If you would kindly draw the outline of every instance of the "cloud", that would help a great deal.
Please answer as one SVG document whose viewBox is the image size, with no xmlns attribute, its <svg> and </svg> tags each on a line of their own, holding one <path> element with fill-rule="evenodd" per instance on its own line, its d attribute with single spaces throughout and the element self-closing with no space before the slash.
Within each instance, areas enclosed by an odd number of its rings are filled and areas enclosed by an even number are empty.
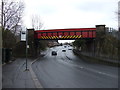
<svg viewBox="0 0 120 90">
<path fill-rule="evenodd" d="M 107 24 L 109 26 L 117 27 L 116 26 L 115 20 L 116 21 L 115 17 L 116 17 L 114 13 L 115 13 L 117 4 L 117 0 L 25 0 L 26 4 L 26 13 L 25 17 L 27 17 L 25 21 L 28 26 L 30 26 L 30 20 L 28 19 L 32 19 L 29 17 L 33 14 L 37 14 L 40 15 L 46 29 L 64 28 L 74 28 L 89 27 L 93 27 L 97 24 Z"/>
</svg>

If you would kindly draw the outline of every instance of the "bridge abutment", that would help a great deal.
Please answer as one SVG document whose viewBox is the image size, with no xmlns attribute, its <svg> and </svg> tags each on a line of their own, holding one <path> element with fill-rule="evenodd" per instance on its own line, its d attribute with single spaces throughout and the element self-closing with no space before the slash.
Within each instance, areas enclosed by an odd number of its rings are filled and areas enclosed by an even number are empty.
<svg viewBox="0 0 120 90">
<path fill-rule="evenodd" d="M 28 31 L 28 44 L 29 46 L 28 53 L 31 57 L 35 57 L 38 56 L 38 51 L 39 53 L 38 48 L 38 42 L 35 40 L 34 35 L 34 29 L 27 29 Z"/>
</svg>

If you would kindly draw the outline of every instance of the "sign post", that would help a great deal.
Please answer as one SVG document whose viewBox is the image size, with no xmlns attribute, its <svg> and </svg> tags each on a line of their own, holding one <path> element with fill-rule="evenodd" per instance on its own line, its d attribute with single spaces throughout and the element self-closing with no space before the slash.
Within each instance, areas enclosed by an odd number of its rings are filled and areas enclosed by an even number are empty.
<svg viewBox="0 0 120 90">
<path fill-rule="evenodd" d="M 29 69 L 27 67 L 27 62 L 28 50 L 28 30 L 26 28 L 26 67 L 25 71 L 29 71 Z"/>
<path fill-rule="evenodd" d="M 22 31 L 21 32 L 21 41 L 26 41 L 26 68 L 25 71 L 29 71 L 28 67 L 27 66 L 28 66 L 27 63 L 28 51 L 29 46 L 28 43 L 28 30 L 24 28 L 26 30 Z"/>
</svg>

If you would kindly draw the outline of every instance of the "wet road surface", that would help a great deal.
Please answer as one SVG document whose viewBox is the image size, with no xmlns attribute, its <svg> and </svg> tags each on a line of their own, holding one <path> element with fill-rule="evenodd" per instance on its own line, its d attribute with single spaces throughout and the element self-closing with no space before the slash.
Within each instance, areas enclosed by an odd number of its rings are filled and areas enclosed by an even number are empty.
<svg viewBox="0 0 120 90">
<path fill-rule="evenodd" d="M 32 66 L 33 70 L 35 73 L 38 79 L 41 83 L 44 88 L 117 88 L 118 86 L 118 68 L 116 67 L 108 66 L 99 64 L 91 63 L 85 61 L 81 59 L 74 55 L 73 51 L 68 49 L 73 48 L 67 46 L 66 48 L 63 46 L 57 46 L 59 47 L 55 47 L 48 49 L 45 56 L 35 62 Z M 56 50 L 58 55 L 56 56 L 52 56 L 51 53 L 54 50 Z M 62 52 L 63 49 L 67 51 L 66 52 Z"/>
</svg>

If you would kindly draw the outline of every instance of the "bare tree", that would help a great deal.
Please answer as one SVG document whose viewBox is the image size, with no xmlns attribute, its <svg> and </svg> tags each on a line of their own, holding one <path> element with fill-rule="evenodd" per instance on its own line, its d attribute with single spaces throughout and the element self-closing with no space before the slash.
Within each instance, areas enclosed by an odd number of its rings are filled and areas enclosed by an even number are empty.
<svg viewBox="0 0 120 90">
<path fill-rule="evenodd" d="M 32 28 L 36 29 L 34 30 L 39 30 L 43 27 L 43 23 L 41 21 L 40 16 L 36 15 L 33 15 L 32 18 Z"/>
<path fill-rule="evenodd" d="M 2 12 L 1 18 L 2 16 L 1 24 L 4 29 L 6 29 L 11 30 L 15 35 L 16 31 L 16 28 L 21 21 L 24 7 L 24 3 L 20 1 L 19 2 L 15 2 L 12 0 L 6 1 L 8 0 L 2 0 L 2 10 L 1 8 Z"/>
</svg>

